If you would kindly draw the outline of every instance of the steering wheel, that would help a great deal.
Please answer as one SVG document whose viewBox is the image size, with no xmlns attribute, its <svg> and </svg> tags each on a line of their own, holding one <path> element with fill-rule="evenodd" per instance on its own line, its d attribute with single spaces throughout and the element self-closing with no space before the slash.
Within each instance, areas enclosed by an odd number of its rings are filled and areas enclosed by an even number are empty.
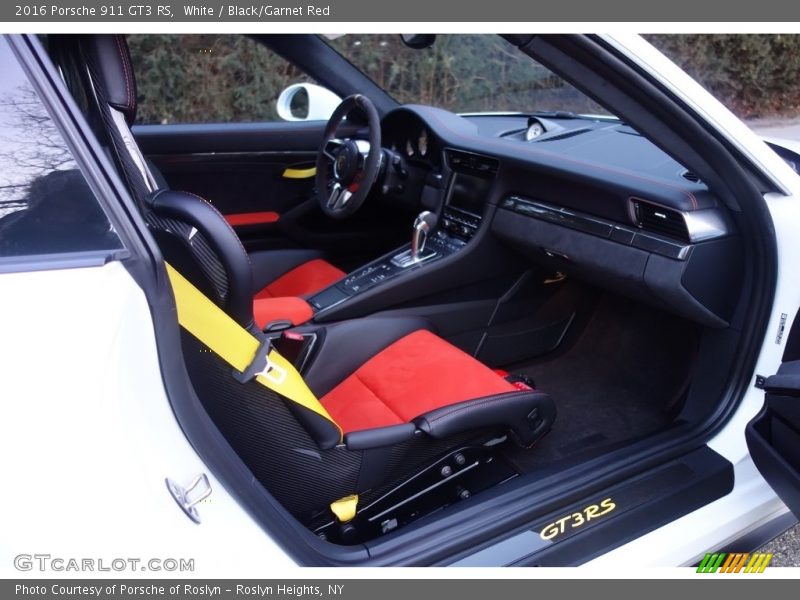
<svg viewBox="0 0 800 600">
<path fill-rule="evenodd" d="M 346 97 L 333 113 L 326 126 L 317 159 L 315 181 L 318 192 L 318 199 L 323 213 L 332 218 L 341 219 L 352 215 L 361 207 L 378 177 L 381 164 L 381 144 L 380 121 L 376 108 L 369 98 L 360 93 Z M 366 118 L 368 127 L 368 141 L 349 138 L 337 138 L 336 132 L 344 120 L 354 111 L 359 111 Z"/>
</svg>

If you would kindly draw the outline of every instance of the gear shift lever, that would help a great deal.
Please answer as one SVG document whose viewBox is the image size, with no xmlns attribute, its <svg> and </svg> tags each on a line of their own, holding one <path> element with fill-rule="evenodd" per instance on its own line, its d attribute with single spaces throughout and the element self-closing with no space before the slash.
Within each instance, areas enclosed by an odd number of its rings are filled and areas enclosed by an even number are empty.
<svg viewBox="0 0 800 600">
<path fill-rule="evenodd" d="M 431 251 L 425 252 L 425 245 L 428 238 L 435 228 L 438 220 L 437 214 L 427 211 L 423 211 L 417 217 L 414 222 L 410 249 L 404 250 L 391 259 L 391 263 L 400 268 L 407 268 L 421 263 L 438 255 L 437 251 Z"/>
<path fill-rule="evenodd" d="M 411 260 L 416 263 L 419 259 L 420 255 L 423 251 L 428 237 L 436 226 L 438 220 L 437 215 L 429 211 L 422 211 L 414 221 L 413 228 L 411 246 Z"/>
</svg>

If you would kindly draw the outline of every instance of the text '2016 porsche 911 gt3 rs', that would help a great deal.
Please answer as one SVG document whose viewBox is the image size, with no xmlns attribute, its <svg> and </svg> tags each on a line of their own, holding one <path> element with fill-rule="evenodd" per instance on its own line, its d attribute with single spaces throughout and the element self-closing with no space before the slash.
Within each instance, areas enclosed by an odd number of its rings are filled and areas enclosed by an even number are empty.
<svg viewBox="0 0 800 600">
<path fill-rule="evenodd" d="M 3 465 L 4 480 L 16 482 L 3 518 L 4 556 L 33 535 L 38 548 L 75 542 L 87 556 L 100 556 L 112 537 L 145 552 L 193 557 L 204 572 L 231 576 L 261 564 L 348 565 L 571 565 L 618 560 L 663 566 L 693 564 L 707 551 L 763 541 L 791 524 L 798 511 L 800 335 L 793 326 L 800 299 L 788 274 L 800 251 L 794 229 L 800 221 L 800 181 L 790 165 L 799 158 L 789 147 L 768 147 L 667 59 L 637 36 L 257 36 L 52 35 L 1 40 L 0 257 L 4 378 L 3 450 L 26 458 Z M 55 485 L 59 490 L 59 512 L 34 509 Z"/>
</svg>

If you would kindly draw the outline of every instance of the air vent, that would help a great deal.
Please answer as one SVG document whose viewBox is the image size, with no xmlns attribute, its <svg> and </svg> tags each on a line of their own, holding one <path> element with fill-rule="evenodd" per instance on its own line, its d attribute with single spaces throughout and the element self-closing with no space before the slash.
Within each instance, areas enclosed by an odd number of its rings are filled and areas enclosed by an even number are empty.
<svg viewBox="0 0 800 600">
<path fill-rule="evenodd" d="M 459 172 L 472 174 L 487 178 L 491 178 L 496 174 L 498 167 L 498 160 L 491 157 L 461 151 L 449 150 L 447 154 L 448 160 L 450 165 L 455 171 Z"/>
<path fill-rule="evenodd" d="M 686 170 L 681 174 L 683 178 L 693 183 L 700 183 L 700 178 L 694 173 L 688 170 Z"/>
<path fill-rule="evenodd" d="M 645 202 L 639 201 L 634 201 L 634 210 L 639 227 L 647 231 L 658 234 L 678 239 L 686 242 L 690 241 L 688 231 L 684 217 L 679 211 L 665 208 Z"/>
</svg>

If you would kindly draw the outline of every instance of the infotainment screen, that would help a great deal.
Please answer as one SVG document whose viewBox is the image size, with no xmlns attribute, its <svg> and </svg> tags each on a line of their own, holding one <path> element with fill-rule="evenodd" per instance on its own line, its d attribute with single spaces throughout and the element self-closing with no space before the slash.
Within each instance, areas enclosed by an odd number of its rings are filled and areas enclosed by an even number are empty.
<svg viewBox="0 0 800 600">
<path fill-rule="evenodd" d="M 468 175 L 463 173 L 455 173 L 447 205 L 475 216 L 481 216 L 485 202 L 486 203 L 492 180 L 472 175 Z"/>
</svg>

